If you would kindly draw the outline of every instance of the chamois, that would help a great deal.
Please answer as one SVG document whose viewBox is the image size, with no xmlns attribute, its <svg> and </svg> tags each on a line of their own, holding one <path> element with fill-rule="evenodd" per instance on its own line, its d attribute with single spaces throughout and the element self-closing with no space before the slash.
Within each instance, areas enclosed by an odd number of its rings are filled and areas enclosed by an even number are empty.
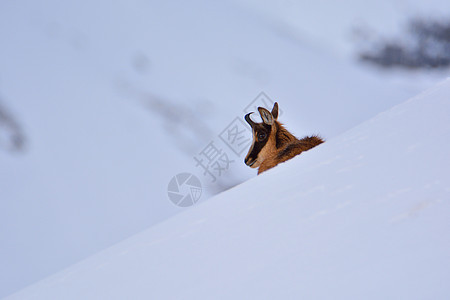
<svg viewBox="0 0 450 300">
<path fill-rule="evenodd" d="M 284 162 L 324 142 L 324 140 L 318 136 L 311 136 L 298 139 L 288 131 L 284 127 L 281 123 L 277 121 L 278 115 L 278 103 L 275 103 L 271 112 L 264 108 L 257 107 L 263 122 L 258 124 L 251 120 L 250 116 L 253 112 L 246 114 L 244 118 L 252 128 L 253 139 L 252 144 L 244 160 L 245 164 L 252 168 L 258 168 L 258 175 L 265 171 L 274 167 L 280 163 Z"/>
</svg>

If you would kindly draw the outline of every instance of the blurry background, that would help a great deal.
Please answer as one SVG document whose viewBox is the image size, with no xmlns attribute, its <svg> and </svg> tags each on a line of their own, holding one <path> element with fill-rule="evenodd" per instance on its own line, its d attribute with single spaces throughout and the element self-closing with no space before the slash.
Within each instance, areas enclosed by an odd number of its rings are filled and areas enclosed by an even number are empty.
<svg viewBox="0 0 450 300">
<path fill-rule="evenodd" d="M 296 135 L 319 134 L 329 140 L 365 120 L 405 100 L 447 76 L 450 63 L 450 2 L 445 0 L 297 1 L 226 0 L 219 3 L 211 1 L 160 1 L 138 0 L 107 1 L 4 0 L 0 4 L 0 298 L 55 272 L 183 210 L 169 202 L 167 195 L 167 184 L 173 176 L 181 172 L 196 173 L 204 186 L 201 202 L 221 191 L 255 176 L 256 171 L 245 166 L 242 157 L 235 158 L 229 169 L 213 184 L 192 159 L 223 131 L 261 91 L 279 103 L 283 113 L 281 121 Z"/>
</svg>

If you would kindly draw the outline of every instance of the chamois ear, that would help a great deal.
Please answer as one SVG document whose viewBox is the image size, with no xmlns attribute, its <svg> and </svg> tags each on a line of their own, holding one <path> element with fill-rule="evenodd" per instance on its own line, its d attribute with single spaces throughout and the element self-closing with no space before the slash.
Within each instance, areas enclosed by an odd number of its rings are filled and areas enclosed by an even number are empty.
<svg viewBox="0 0 450 300">
<path fill-rule="evenodd" d="M 264 123 L 268 125 L 273 125 L 274 119 L 272 115 L 267 109 L 260 107 L 258 107 L 258 110 Z"/>
<path fill-rule="evenodd" d="M 279 103 L 275 102 L 271 113 L 275 121 L 276 119 L 277 121 L 278 115 L 278 104 Z"/>
</svg>

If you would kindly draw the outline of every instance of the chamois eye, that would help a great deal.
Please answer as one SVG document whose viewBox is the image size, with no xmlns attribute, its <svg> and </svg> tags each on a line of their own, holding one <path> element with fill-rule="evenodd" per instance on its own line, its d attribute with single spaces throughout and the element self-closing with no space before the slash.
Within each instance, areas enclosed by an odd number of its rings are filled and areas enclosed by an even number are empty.
<svg viewBox="0 0 450 300">
<path fill-rule="evenodd" d="M 264 140 L 266 138 L 266 134 L 264 133 L 259 133 L 258 136 L 259 141 L 260 140 Z"/>
</svg>

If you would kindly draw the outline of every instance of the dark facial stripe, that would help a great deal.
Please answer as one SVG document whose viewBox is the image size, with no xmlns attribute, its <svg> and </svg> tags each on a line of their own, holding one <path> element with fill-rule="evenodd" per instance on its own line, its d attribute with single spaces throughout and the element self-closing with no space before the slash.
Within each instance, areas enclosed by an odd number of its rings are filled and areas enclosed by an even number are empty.
<svg viewBox="0 0 450 300">
<path fill-rule="evenodd" d="M 253 148 L 251 152 L 246 159 L 248 161 L 252 161 L 256 160 L 257 157 L 261 150 L 266 144 L 269 139 L 269 138 L 271 131 L 271 127 L 270 125 L 262 124 L 258 124 L 258 125 L 254 127 L 255 135 L 254 139 L 255 138 L 256 140 L 254 144 Z M 262 141 L 258 141 L 257 137 L 259 132 L 260 132 L 263 131 L 266 133 L 266 139 Z"/>
</svg>

